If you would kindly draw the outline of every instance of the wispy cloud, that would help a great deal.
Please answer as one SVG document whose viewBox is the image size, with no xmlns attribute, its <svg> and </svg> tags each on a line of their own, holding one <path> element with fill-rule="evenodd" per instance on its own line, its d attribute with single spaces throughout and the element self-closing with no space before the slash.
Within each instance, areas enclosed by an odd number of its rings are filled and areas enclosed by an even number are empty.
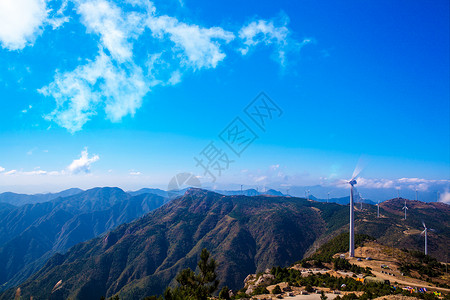
<svg viewBox="0 0 450 300">
<path fill-rule="evenodd" d="M 81 130 L 84 124 L 89 121 L 90 117 L 96 114 L 99 106 L 103 108 L 110 120 L 116 122 L 121 120 L 124 116 L 129 114 L 134 115 L 135 111 L 141 106 L 143 97 L 148 91 L 148 87 L 142 73 L 141 68 L 131 63 L 124 65 L 118 65 L 107 55 L 103 52 L 100 52 L 96 59 L 86 65 L 80 66 L 73 71 L 62 74 L 57 74 L 54 82 L 40 90 L 43 95 L 51 96 L 55 99 L 57 106 L 55 110 L 46 117 L 49 120 L 53 120 L 59 125 L 67 129 L 72 133 Z"/>
<path fill-rule="evenodd" d="M 75 11 L 80 17 L 80 21 L 86 28 L 86 32 L 98 40 L 98 54 L 96 58 L 69 71 L 57 71 L 52 82 L 38 90 L 43 95 L 55 99 L 56 108 L 45 117 L 73 133 L 80 131 L 87 122 L 100 112 L 104 112 L 110 121 L 119 122 L 127 115 L 133 116 L 142 105 L 144 97 L 156 86 L 170 86 L 180 83 L 185 72 L 194 72 L 204 69 L 214 69 L 226 58 L 228 50 L 234 52 L 238 46 L 241 54 L 247 54 L 250 49 L 260 45 L 274 47 L 278 62 L 285 67 L 288 52 L 297 51 L 311 40 L 295 41 L 290 35 L 290 31 L 287 26 L 288 18 L 284 17 L 278 20 L 262 20 L 254 21 L 244 26 L 236 33 L 217 26 L 205 27 L 197 24 L 184 22 L 173 16 L 159 14 L 152 1 L 140 0 L 128 1 L 120 6 L 109 0 L 74 0 Z M 148 41 L 149 37 L 158 46 L 147 50 L 147 60 L 135 59 L 134 47 L 143 40 Z M 64 12 L 66 5 L 65 1 L 60 9 L 53 12 L 53 19 L 58 18 L 65 22 Z"/>
<path fill-rule="evenodd" d="M 4 172 L 5 170 L 6 169 L 0 166 L 0 173 Z"/>
<path fill-rule="evenodd" d="M 287 26 L 290 20 L 285 16 L 281 17 L 281 18 L 273 20 L 266 20 L 262 19 L 250 22 L 250 23 L 242 27 L 239 32 L 239 37 L 242 41 L 244 45 L 240 50 L 241 54 L 246 55 L 253 48 L 259 45 L 268 46 L 273 46 L 276 54 L 275 57 L 278 62 L 283 66 L 285 66 L 287 62 L 287 54 L 290 52 L 297 52 L 305 45 L 314 41 L 307 38 L 300 42 L 296 41 L 290 37 L 290 31 Z"/>
<path fill-rule="evenodd" d="M 32 155 L 35 150 L 36 152 L 37 148 L 38 147 L 35 147 L 33 148 L 28 151 L 27 150 L 27 155 Z"/>
<path fill-rule="evenodd" d="M 234 34 L 219 27 L 203 28 L 197 25 L 191 25 L 178 21 L 176 18 L 167 16 L 152 16 L 147 20 L 147 24 L 151 31 L 153 36 L 162 40 L 167 36 L 174 44 L 173 51 L 182 54 L 181 64 L 197 69 L 206 68 L 215 68 L 226 56 L 224 52 L 220 49 L 220 41 L 228 43 L 235 38 Z"/>
<path fill-rule="evenodd" d="M 32 105 L 29 105 L 27 108 L 21 111 L 24 115 L 25 114 L 31 109 L 32 109 Z"/>
<path fill-rule="evenodd" d="M 80 1 L 77 10 L 81 17 L 81 21 L 86 27 L 88 33 L 92 33 L 100 36 L 101 45 L 108 50 L 112 58 L 120 62 L 129 61 L 132 57 L 133 40 L 137 38 L 142 32 L 144 28 L 145 15 L 135 12 L 125 13 L 117 6 L 105 0 L 96 0 L 92 1 Z"/>
</svg>

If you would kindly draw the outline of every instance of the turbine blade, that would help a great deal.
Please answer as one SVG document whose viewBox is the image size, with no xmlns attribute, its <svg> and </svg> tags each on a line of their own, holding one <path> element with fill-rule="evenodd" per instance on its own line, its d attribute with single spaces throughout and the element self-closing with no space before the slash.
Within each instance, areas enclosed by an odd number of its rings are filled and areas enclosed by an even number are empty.
<svg viewBox="0 0 450 300">
<path fill-rule="evenodd" d="M 422 224 L 425 229 L 426 229 L 426 226 L 423 220 L 422 223 Z"/>
<path fill-rule="evenodd" d="M 355 179 L 362 171 L 365 167 L 367 163 L 363 156 L 362 155 L 359 159 L 357 164 L 353 172 L 352 178 L 351 180 Z"/>
<path fill-rule="evenodd" d="M 350 180 L 343 179 L 339 179 L 341 180 L 338 180 L 338 184 L 340 185 L 343 184 L 341 185 L 348 184 Z"/>
</svg>

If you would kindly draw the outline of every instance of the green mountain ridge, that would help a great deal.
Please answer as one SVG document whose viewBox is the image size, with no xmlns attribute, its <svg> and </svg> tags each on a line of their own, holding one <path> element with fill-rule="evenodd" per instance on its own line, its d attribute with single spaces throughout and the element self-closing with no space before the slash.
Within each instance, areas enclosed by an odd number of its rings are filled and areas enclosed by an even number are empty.
<svg viewBox="0 0 450 300">
<path fill-rule="evenodd" d="M 245 276 L 276 266 L 287 266 L 303 258 L 314 245 L 323 243 L 348 229 L 348 206 L 311 201 L 301 198 L 270 196 L 226 196 L 198 189 L 191 189 L 183 196 L 172 201 L 131 223 L 122 225 L 103 236 L 76 245 L 64 254 L 56 254 L 36 273 L 20 286 L 23 297 L 32 296 L 36 299 L 47 298 L 56 283 L 62 279 L 62 287 L 52 295 L 52 299 L 98 299 L 102 296 L 118 295 L 123 299 L 137 299 L 163 292 L 168 285 L 174 284 L 174 278 L 179 271 L 187 267 L 194 269 L 202 248 L 207 248 L 218 263 L 218 274 L 221 284 L 235 289 L 241 287 Z M 424 217 L 443 236 L 438 238 L 430 235 L 429 246 L 430 254 L 437 256 L 448 244 L 449 208 L 438 203 L 411 203 L 410 211 L 417 210 L 407 221 L 402 220 L 397 207 L 404 199 L 391 199 L 380 206 L 381 218 L 376 219 L 376 206 L 366 205 L 362 210 L 356 209 L 356 233 L 370 235 L 388 245 L 394 237 L 396 246 L 409 245 L 411 249 L 421 250 L 423 239 L 419 234 L 406 234 L 403 232 L 414 230 Z M 0 299 L 9 299 L 14 292 L 13 288 L 3 294 Z"/>
</svg>

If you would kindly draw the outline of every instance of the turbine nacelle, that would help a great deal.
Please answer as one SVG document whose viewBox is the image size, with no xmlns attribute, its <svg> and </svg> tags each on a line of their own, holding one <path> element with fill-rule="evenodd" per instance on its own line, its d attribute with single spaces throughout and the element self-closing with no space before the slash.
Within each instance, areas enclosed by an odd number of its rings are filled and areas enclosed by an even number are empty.
<svg viewBox="0 0 450 300">
<path fill-rule="evenodd" d="M 357 184 L 357 181 L 355 179 L 351 179 L 348 183 L 353 186 Z"/>
</svg>

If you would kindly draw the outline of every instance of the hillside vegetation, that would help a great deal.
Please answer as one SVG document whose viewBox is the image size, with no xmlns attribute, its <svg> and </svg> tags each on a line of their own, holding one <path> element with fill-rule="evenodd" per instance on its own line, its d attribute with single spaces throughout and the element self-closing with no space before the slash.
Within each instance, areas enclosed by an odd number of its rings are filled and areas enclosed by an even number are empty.
<svg viewBox="0 0 450 300">
<path fill-rule="evenodd" d="M 53 200 L 48 202 L 31 204 L 0 210 L 0 268 L 0 289 L 13 286 L 20 283 L 42 267 L 51 256 L 58 252 L 63 253 L 75 244 L 91 239 L 126 222 L 129 222 L 164 204 L 165 198 L 150 194 L 143 194 L 133 197 L 118 188 L 96 188 L 67 197 Z"/>
<path fill-rule="evenodd" d="M 122 225 L 103 236 L 75 245 L 67 253 L 55 255 L 36 273 L 20 286 L 25 297 L 46 298 L 57 282 L 62 281 L 58 296 L 52 299 L 98 299 L 102 296 L 111 297 L 117 295 L 124 299 L 134 299 L 156 294 L 162 294 L 166 287 L 176 284 L 175 276 L 184 268 L 195 269 L 201 249 L 206 248 L 217 262 L 217 274 L 221 287 L 226 285 L 233 289 L 240 289 L 247 274 L 262 272 L 275 266 L 286 267 L 301 259 L 318 244 L 333 241 L 324 246 L 305 263 L 328 263 L 344 269 L 360 268 L 347 263 L 330 258 L 335 250 L 345 252 L 348 248 L 348 237 L 344 234 L 348 229 L 348 206 L 310 201 L 301 198 L 274 196 L 226 196 L 198 189 L 191 189 L 183 196 L 175 199 L 132 223 Z M 412 217 L 405 223 L 390 206 L 396 203 L 393 199 L 381 208 L 381 218 L 376 219 L 376 207 L 367 204 L 363 210 L 356 209 L 356 224 L 357 242 L 374 238 L 387 244 L 391 242 L 396 244 L 411 243 L 411 249 L 420 249 L 423 240 L 411 238 L 412 234 L 404 234 L 422 221 Z M 422 204 L 425 208 L 419 217 L 425 216 L 428 223 L 440 230 L 450 218 L 449 210 L 441 210 L 441 219 L 434 218 L 437 210 L 430 208 L 435 204 Z M 445 249 L 449 237 L 444 229 L 438 233 L 445 235 L 440 239 L 430 238 L 430 249 Z M 2 295 L 1 299 L 8 299 L 15 293 L 13 288 Z M 359 272 L 371 271 L 363 269 L 353 269 Z M 420 209 L 412 205 L 411 210 Z"/>
</svg>

